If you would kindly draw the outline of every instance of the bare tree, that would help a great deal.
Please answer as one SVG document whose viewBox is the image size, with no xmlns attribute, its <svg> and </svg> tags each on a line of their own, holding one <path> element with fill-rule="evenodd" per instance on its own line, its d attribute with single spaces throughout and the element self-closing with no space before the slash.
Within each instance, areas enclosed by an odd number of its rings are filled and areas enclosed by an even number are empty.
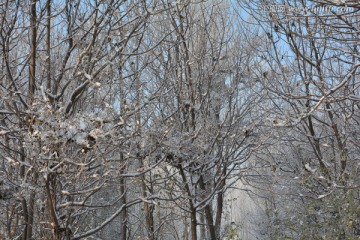
<svg viewBox="0 0 360 240">
<path fill-rule="evenodd" d="M 153 181 L 148 184 L 152 186 L 155 182 L 163 179 L 161 208 L 166 208 L 175 205 L 185 212 L 189 222 L 190 235 L 185 228 L 183 238 L 197 239 L 201 238 L 220 239 L 223 229 L 222 223 L 225 191 L 240 177 L 252 150 L 262 144 L 252 144 L 258 138 L 256 131 L 257 121 L 253 118 L 261 100 L 261 92 L 256 93 L 256 88 L 246 76 L 247 64 L 251 61 L 252 53 L 239 46 L 240 36 L 231 25 L 232 15 L 226 3 L 209 4 L 205 3 L 200 5 L 186 4 L 176 4 L 176 13 L 165 17 L 163 29 L 171 29 L 173 33 L 165 40 L 170 44 L 163 44 L 154 50 L 155 59 L 150 69 L 156 84 L 163 86 L 149 119 L 150 135 L 146 143 L 149 148 L 151 142 L 156 150 L 149 158 L 150 163 L 158 163 L 161 170 L 149 177 Z M 154 176 L 159 176 L 157 181 Z"/>
<path fill-rule="evenodd" d="M 1 25 L 2 68 L 1 83 L 1 137 L 5 139 L 5 144 L 1 144 L 1 155 L 3 159 L 1 174 L 4 178 L 1 205 L 4 210 L 8 209 L 1 227 L 1 232 L 6 234 L 6 238 L 15 238 L 21 235 L 23 239 L 79 239 L 95 234 L 104 228 L 129 206 L 144 202 L 139 197 L 126 201 L 123 177 L 127 160 L 121 157 L 122 152 L 127 152 L 125 145 L 130 140 L 129 133 L 125 126 L 139 109 L 124 110 L 123 101 L 121 103 L 121 111 L 113 109 L 120 104 L 115 101 L 116 92 L 112 90 L 113 83 L 124 81 L 128 73 L 109 75 L 126 65 L 132 55 L 142 43 L 141 35 L 145 32 L 147 21 L 159 12 L 149 12 L 146 3 L 138 2 L 112 1 L 108 3 L 97 1 L 56 2 L 46 1 L 13 2 L 7 1 L 2 6 Z M 111 209 L 111 214 L 104 213 L 102 222 L 95 219 L 96 226 L 91 225 L 91 220 L 86 218 L 107 209 Z M 120 192 L 105 199 L 98 197 L 113 188 L 120 185 Z M 122 221 L 121 230 L 126 239 L 126 222 Z M 112 146 L 123 146 L 121 150 Z M 121 206 L 115 205 L 121 199 Z M 116 158 L 120 153 L 120 163 Z M 125 99 L 121 92 L 120 93 L 120 98 Z M 25 38 L 29 32 L 30 39 Z M 29 73 L 24 72 L 29 67 Z"/>
<path fill-rule="evenodd" d="M 357 82 L 359 66 L 357 52 L 357 44 L 358 4 L 351 2 L 343 3 L 332 1 L 303 1 L 299 2 L 275 1 L 257 1 L 248 6 L 242 5 L 250 11 L 254 20 L 261 26 L 260 34 L 264 40 L 271 43 L 267 46 L 260 46 L 259 51 L 264 52 L 263 58 L 262 83 L 264 88 L 268 91 L 273 103 L 273 108 L 269 124 L 276 129 L 273 141 L 279 143 L 273 145 L 264 155 L 268 156 L 267 172 L 273 172 L 274 181 L 278 182 L 279 188 L 271 181 L 273 190 L 272 205 L 269 209 L 272 214 L 272 221 L 278 221 L 280 228 L 274 233 L 273 238 L 308 236 L 312 238 L 323 236 L 342 239 L 356 235 L 359 219 L 350 206 L 358 206 L 358 198 L 353 196 L 358 194 L 358 147 L 354 135 L 358 128 L 358 117 L 356 113 L 358 106 L 358 87 Z M 289 217 L 287 208 L 295 203 L 303 206 L 294 217 Z M 346 202 L 346 206 L 340 206 L 338 202 Z"/>
</svg>

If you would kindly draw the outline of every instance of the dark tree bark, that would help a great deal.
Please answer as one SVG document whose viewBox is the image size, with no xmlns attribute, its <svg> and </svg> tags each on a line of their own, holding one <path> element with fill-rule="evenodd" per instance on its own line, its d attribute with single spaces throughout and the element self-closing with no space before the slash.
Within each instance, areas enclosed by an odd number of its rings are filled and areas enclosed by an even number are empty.
<svg viewBox="0 0 360 240">
<path fill-rule="evenodd" d="M 31 32 L 30 53 L 29 77 L 29 81 L 28 96 L 30 104 L 33 100 L 35 89 L 36 58 L 36 51 L 37 31 L 37 25 L 36 27 L 37 21 L 36 4 L 37 0 L 32 0 L 30 7 L 30 12 Z"/>
</svg>

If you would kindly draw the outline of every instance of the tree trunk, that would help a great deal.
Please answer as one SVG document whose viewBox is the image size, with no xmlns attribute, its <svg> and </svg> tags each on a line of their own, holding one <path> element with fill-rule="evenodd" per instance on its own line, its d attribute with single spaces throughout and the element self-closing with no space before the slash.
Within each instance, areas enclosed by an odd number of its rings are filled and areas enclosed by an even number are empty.
<svg viewBox="0 0 360 240">
<path fill-rule="evenodd" d="M 223 193 L 221 192 L 219 192 L 217 196 L 217 209 L 215 223 L 215 227 L 216 239 L 220 239 L 221 222 L 223 209 Z M 222 179 L 220 184 L 219 189 L 223 189 L 225 186 L 225 179 Z M 226 169 L 224 165 L 224 168 L 222 172 L 222 176 L 220 177 L 226 176 Z"/>
<path fill-rule="evenodd" d="M 31 25 L 31 35 L 30 52 L 30 56 L 29 77 L 29 87 L 28 92 L 29 102 L 31 103 L 33 99 L 35 90 L 35 80 L 36 60 L 36 43 L 37 33 L 36 22 L 37 18 L 36 13 L 36 0 L 32 0 L 30 7 L 30 13 L 31 21 L 30 19 Z"/>
<path fill-rule="evenodd" d="M 124 83 L 122 77 L 122 69 L 121 65 L 118 69 L 119 74 L 120 78 L 119 84 L 120 106 L 120 115 L 125 114 L 125 106 L 126 102 L 124 92 Z M 127 240 L 127 208 L 124 208 L 123 212 L 120 215 L 120 220 L 121 224 L 120 229 L 121 234 L 120 239 L 123 240 Z M 125 206 L 127 202 L 126 195 L 126 181 L 125 177 L 120 176 L 120 190 L 121 198 L 120 202 L 122 206 Z M 126 170 L 127 165 L 126 164 L 124 160 L 124 156 L 122 152 L 120 152 L 120 175 L 122 175 Z"/>
<path fill-rule="evenodd" d="M 46 91 L 51 91 L 51 66 L 50 55 L 51 43 L 50 38 L 51 34 L 51 0 L 47 0 L 46 5 L 47 12 L 46 31 L 46 64 L 47 80 L 46 87 Z"/>
<path fill-rule="evenodd" d="M 181 164 L 179 163 L 177 166 L 177 167 L 182 178 L 182 180 L 184 184 L 185 190 L 187 193 L 189 198 L 188 200 L 189 202 L 191 227 L 191 240 L 197 240 L 197 232 L 196 228 L 197 228 L 196 209 L 192 201 L 192 195 L 190 189 L 188 185 L 184 171 Z"/>
<path fill-rule="evenodd" d="M 31 106 L 34 98 L 35 88 L 35 81 L 36 59 L 36 44 L 37 32 L 36 23 L 37 19 L 36 12 L 36 0 L 32 0 L 30 7 L 31 36 L 30 49 L 30 58 L 29 75 L 29 79 L 28 98 L 29 106 Z M 25 235 L 26 239 L 32 239 L 33 227 L 34 218 L 35 198 L 35 192 L 34 190 L 30 193 L 29 202 L 27 207 L 26 228 L 26 233 Z M 27 115 L 27 120 L 29 124 L 29 129 L 31 129 L 31 116 Z M 35 173 L 32 180 L 35 185 L 37 182 L 37 174 Z"/>
<path fill-rule="evenodd" d="M 27 235 L 28 239 L 32 239 L 33 227 L 34 218 L 35 202 L 36 193 L 35 190 L 32 190 L 32 192 L 30 194 L 28 209 L 28 222 Z M 35 172 L 32 181 L 34 186 L 35 184 L 36 186 L 38 178 L 38 174 L 39 173 Z"/>
<path fill-rule="evenodd" d="M 206 220 L 208 228 L 209 233 L 210 235 L 210 239 L 213 240 L 220 239 L 216 237 L 215 227 L 213 221 L 212 211 L 210 205 L 208 205 L 210 204 L 206 205 L 204 209 L 205 211 Z M 203 176 L 201 176 L 199 180 L 199 184 L 201 189 L 204 191 L 206 191 L 205 182 L 204 184 Z"/>
<path fill-rule="evenodd" d="M 144 212 L 146 221 L 147 231 L 147 236 L 148 240 L 154 240 L 154 229 L 153 212 L 153 208 L 148 202 L 144 202 Z M 146 185 L 143 179 L 142 183 L 142 187 L 143 197 L 145 198 L 147 197 L 146 190 Z"/>
<path fill-rule="evenodd" d="M 54 239 L 58 240 L 62 238 L 60 236 L 59 233 L 59 225 L 56 214 L 54 208 L 55 200 L 57 199 L 53 199 L 53 195 L 51 194 L 50 185 L 50 181 L 53 180 L 51 175 L 50 173 L 47 177 L 45 184 L 45 188 L 47 197 L 47 203 L 48 213 L 50 217 L 51 223 L 51 228 L 53 229 L 53 233 Z"/>
<path fill-rule="evenodd" d="M 191 216 L 191 239 L 193 240 L 197 240 L 197 233 L 196 229 L 197 225 L 196 214 L 196 210 L 193 205 L 191 199 L 189 201 L 191 202 L 190 206 Z"/>
<path fill-rule="evenodd" d="M 23 240 L 27 240 L 28 238 L 27 239 L 28 227 L 28 221 L 29 223 L 28 217 L 28 213 L 27 208 L 28 210 L 26 199 L 24 198 L 22 198 L 22 207 L 25 224 L 25 227 L 23 232 L 22 234 L 22 238 Z"/>
<path fill-rule="evenodd" d="M 124 209 L 120 215 L 121 229 L 121 234 L 120 239 L 123 240 L 127 240 L 127 208 L 124 208 Z M 127 201 L 126 198 L 126 182 L 124 177 L 120 177 L 120 190 L 121 198 L 120 202 L 122 206 L 125 206 Z M 120 153 L 120 164 L 123 164 L 123 153 Z M 121 174 L 123 174 L 126 168 L 124 167 L 126 166 L 121 166 L 120 173 Z"/>
<path fill-rule="evenodd" d="M 200 215 L 200 220 L 199 218 L 200 224 L 200 238 L 202 239 L 206 239 L 205 230 L 205 224 L 204 211 L 202 211 Z"/>
<path fill-rule="evenodd" d="M 154 223 L 153 210 L 153 206 L 151 205 L 146 201 L 144 201 L 143 206 L 146 224 L 147 230 L 147 239 L 149 240 L 153 240 L 155 239 L 154 234 Z M 145 200 L 148 197 L 147 190 L 145 175 L 144 173 L 141 177 L 141 182 L 142 196 Z M 140 169 L 144 169 L 144 162 L 142 158 L 140 161 L 141 167 L 140 165 Z"/>
</svg>

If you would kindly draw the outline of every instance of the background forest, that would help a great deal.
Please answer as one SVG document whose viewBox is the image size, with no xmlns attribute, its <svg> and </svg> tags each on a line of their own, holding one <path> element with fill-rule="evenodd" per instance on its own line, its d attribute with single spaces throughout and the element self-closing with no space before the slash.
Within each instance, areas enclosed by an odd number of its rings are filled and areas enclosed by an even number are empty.
<svg viewBox="0 0 360 240">
<path fill-rule="evenodd" d="M 167 240 L 198 239 L 360 239 L 360 83 L 359 79 L 360 5 L 359 1 L 321 0 L 227 0 L 73 0 L 0 0 L 0 239 L 73 239 Z"/>
</svg>

